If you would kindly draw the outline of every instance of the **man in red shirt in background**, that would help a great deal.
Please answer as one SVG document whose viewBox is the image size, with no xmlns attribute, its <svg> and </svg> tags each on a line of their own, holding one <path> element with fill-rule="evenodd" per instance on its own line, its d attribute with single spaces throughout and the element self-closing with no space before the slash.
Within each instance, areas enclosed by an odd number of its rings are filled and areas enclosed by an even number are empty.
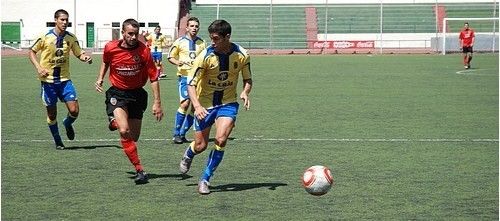
<svg viewBox="0 0 500 221">
<path fill-rule="evenodd" d="M 160 90 L 156 66 L 153 62 L 149 48 L 138 40 L 139 36 L 139 23 L 133 19 L 126 19 L 122 25 L 122 33 L 123 39 L 108 42 L 105 46 L 101 67 L 95 83 L 96 90 L 103 93 L 103 80 L 108 69 L 110 69 L 109 79 L 112 85 L 106 92 L 106 110 L 110 121 L 109 126 L 110 130 L 119 130 L 121 140 L 121 144 L 125 153 L 135 168 L 136 172 L 135 183 L 140 184 L 148 183 L 148 179 L 147 175 L 144 171 L 138 156 L 136 143 L 140 135 L 142 122 L 143 114 L 147 107 L 148 98 L 148 94 L 143 88 L 149 78 L 151 84 L 153 95 L 153 101 L 152 112 L 158 122 L 163 118 L 160 96 Z"/>
<path fill-rule="evenodd" d="M 464 27 L 461 31 L 459 37 L 460 42 L 460 46 L 463 52 L 464 57 L 463 64 L 464 62 L 464 66 L 465 70 L 470 68 L 470 63 L 472 59 L 473 50 L 473 46 L 475 38 L 474 30 L 469 27 L 469 23 L 467 21 L 465 24 L 464 22 Z"/>
</svg>

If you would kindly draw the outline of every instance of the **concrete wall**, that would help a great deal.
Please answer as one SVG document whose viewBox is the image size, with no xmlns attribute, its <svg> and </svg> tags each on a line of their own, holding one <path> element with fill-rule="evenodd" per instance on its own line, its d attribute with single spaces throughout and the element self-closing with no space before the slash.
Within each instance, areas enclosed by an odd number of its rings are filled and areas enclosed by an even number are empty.
<svg viewBox="0 0 500 221">
<path fill-rule="evenodd" d="M 333 4 L 380 4 L 381 0 L 240 0 L 196 0 L 196 4 L 272 4 L 326 4 L 324 3 Z M 382 1 L 384 4 L 397 3 L 413 4 L 420 3 L 436 3 L 436 1 L 439 3 L 464 3 L 489 2 L 493 4 L 494 0 L 382 0 Z"/>
<path fill-rule="evenodd" d="M 162 28 L 162 33 L 174 36 L 176 32 L 176 23 L 178 15 L 179 2 L 176 0 L 106 0 L 102 1 L 96 0 L 75 0 L 71 1 L 65 0 L 1 0 L 1 20 L 4 22 L 21 22 L 21 37 L 22 47 L 26 47 L 41 34 L 50 29 L 46 27 L 46 22 L 54 22 L 54 12 L 59 9 L 64 9 L 69 12 L 69 19 L 73 24 L 67 30 L 76 34 L 83 47 L 86 47 L 86 26 L 87 22 L 94 22 L 94 29 L 100 41 L 111 40 L 110 34 L 103 30 L 111 28 L 112 22 L 118 22 L 121 24 L 125 19 L 130 18 L 136 19 L 140 22 L 146 23 L 146 27 L 140 30 L 146 30 L 153 31 L 155 27 L 147 27 L 149 22 L 158 22 Z"/>
</svg>

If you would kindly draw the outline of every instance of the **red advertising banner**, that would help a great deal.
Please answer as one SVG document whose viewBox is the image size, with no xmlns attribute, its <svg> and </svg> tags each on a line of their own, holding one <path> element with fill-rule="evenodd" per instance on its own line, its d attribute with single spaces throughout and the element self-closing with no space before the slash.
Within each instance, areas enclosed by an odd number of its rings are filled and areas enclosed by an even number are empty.
<svg viewBox="0 0 500 221">
<path fill-rule="evenodd" d="M 370 48 L 374 48 L 374 41 L 316 41 L 318 42 L 314 42 L 313 47 L 316 48 L 339 49 L 349 49 Z"/>
</svg>

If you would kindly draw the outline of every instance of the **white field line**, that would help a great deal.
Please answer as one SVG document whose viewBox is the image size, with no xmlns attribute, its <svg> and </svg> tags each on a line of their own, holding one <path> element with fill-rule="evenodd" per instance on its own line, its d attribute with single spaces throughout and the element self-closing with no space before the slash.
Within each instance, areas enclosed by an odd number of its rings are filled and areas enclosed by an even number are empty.
<svg viewBox="0 0 500 221">
<path fill-rule="evenodd" d="M 417 138 L 413 139 L 399 138 L 236 138 L 231 141 L 294 141 L 319 141 L 342 142 L 499 142 L 499 139 L 483 138 L 473 138 L 469 139 L 453 138 Z M 51 140 L 2 140 L 1 143 L 33 143 L 50 142 L 54 142 Z M 68 142 L 119 142 L 119 139 L 79 139 Z M 146 138 L 144 139 L 140 139 L 140 141 L 171 141 L 170 139 L 150 138 Z"/>
<path fill-rule="evenodd" d="M 466 70 L 462 70 L 455 72 L 456 74 L 465 75 L 474 75 L 489 76 L 493 76 L 496 74 L 484 73 L 480 73 L 482 72 L 490 70 L 488 69 L 464 69 Z"/>
</svg>

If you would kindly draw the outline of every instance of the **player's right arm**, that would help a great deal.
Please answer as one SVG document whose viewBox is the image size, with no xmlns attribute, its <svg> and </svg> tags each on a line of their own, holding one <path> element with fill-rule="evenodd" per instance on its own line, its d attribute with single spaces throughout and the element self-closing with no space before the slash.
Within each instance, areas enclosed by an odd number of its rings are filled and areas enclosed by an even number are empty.
<svg viewBox="0 0 500 221">
<path fill-rule="evenodd" d="M 475 33 L 476 32 L 472 31 L 471 38 L 471 42 L 470 46 L 473 47 L 475 40 Z"/>
<path fill-rule="evenodd" d="M 47 69 L 42 67 L 38 61 L 37 56 L 36 57 L 37 52 L 41 50 L 42 48 L 43 40 L 42 38 L 38 38 L 34 45 L 32 46 L 30 51 L 29 52 L 29 58 L 31 62 L 35 68 L 40 78 L 44 78 L 48 76 L 49 74 L 49 70 Z"/>
<path fill-rule="evenodd" d="M 182 63 L 179 59 L 180 47 L 179 40 L 178 40 L 174 42 L 169 51 L 169 54 L 168 58 L 167 58 L 170 63 L 179 67 L 183 65 L 183 61 Z"/>
<path fill-rule="evenodd" d="M 196 90 L 196 86 L 190 85 L 188 85 L 188 95 L 190 99 L 194 109 L 194 115 L 198 118 L 196 119 L 202 120 L 208 115 L 208 111 L 201 105 L 197 96 Z"/>
<path fill-rule="evenodd" d="M 97 79 L 95 83 L 96 92 L 97 91 L 101 93 L 103 92 L 103 80 L 106 74 L 108 69 L 109 69 L 109 63 L 105 63 L 104 60 L 101 64 L 100 70 L 98 74 Z"/>
<path fill-rule="evenodd" d="M 197 119 L 202 120 L 208 115 L 208 112 L 205 107 L 202 106 L 199 100 L 197 92 L 196 85 L 198 85 L 198 82 L 201 75 L 203 75 L 204 70 L 203 67 L 203 60 L 204 62 L 203 56 L 198 56 L 195 61 L 194 64 L 194 68 L 193 68 L 189 70 L 187 79 L 188 85 L 187 92 L 188 90 L 188 95 L 191 101 L 192 105 L 194 109 L 194 115 L 195 115 Z"/>
<path fill-rule="evenodd" d="M 30 50 L 29 55 L 30 60 L 34 67 L 35 67 L 40 78 L 44 78 L 48 76 L 49 75 L 49 71 L 41 66 L 37 59 L 36 52 Z"/>
<path fill-rule="evenodd" d="M 463 49 L 463 32 L 461 31 L 459 35 L 459 45 L 460 49 Z"/>
</svg>

